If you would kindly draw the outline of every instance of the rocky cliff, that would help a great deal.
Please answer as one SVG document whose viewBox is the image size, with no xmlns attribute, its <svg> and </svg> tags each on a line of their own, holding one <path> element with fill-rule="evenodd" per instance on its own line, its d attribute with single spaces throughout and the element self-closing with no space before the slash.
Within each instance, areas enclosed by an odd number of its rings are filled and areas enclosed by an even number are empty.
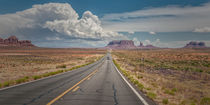
<svg viewBox="0 0 210 105">
<path fill-rule="evenodd" d="M 140 42 L 139 46 L 136 46 L 140 49 L 154 49 L 158 48 L 158 47 L 151 45 L 152 44 L 144 46 L 142 42 Z"/>
<path fill-rule="evenodd" d="M 35 47 L 31 42 L 30 40 L 17 40 L 19 39 L 15 36 L 10 36 L 9 38 L 5 39 L 0 38 L 0 46 L 11 46 L 26 47 Z"/>
<path fill-rule="evenodd" d="M 152 45 L 146 45 L 145 47 L 141 41 L 139 46 L 135 46 L 133 41 L 131 40 L 116 40 L 109 42 L 109 44 L 104 48 L 118 49 L 152 49 L 159 48 Z"/>
<path fill-rule="evenodd" d="M 186 46 L 183 47 L 185 48 L 206 48 L 205 43 L 204 42 L 200 42 L 192 41 L 188 43 L 187 42 Z"/>
<path fill-rule="evenodd" d="M 106 47 L 106 48 L 117 49 L 134 49 L 137 47 L 133 44 L 135 43 L 131 40 L 116 40 L 109 42 L 109 43 Z"/>
</svg>

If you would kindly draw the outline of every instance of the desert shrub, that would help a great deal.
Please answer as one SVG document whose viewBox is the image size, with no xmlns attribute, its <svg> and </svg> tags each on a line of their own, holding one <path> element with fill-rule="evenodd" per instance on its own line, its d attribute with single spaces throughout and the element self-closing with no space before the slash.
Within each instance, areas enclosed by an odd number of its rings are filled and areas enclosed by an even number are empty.
<svg viewBox="0 0 210 105">
<path fill-rule="evenodd" d="M 147 89 L 146 87 L 146 90 L 150 90 L 152 89 L 148 87 Z"/>
<path fill-rule="evenodd" d="M 159 86 L 157 84 L 153 82 L 153 83 L 150 84 L 154 87 L 157 88 Z"/>
<path fill-rule="evenodd" d="M 46 73 L 41 76 L 46 77 L 50 76 L 50 73 Z"/>
<path fill-rule="evenodd" d="M 25 80 L 24 78 L 19 78 L 21 79 L 17 79 L 16 82 L 18 84 L 26 81 Z"/>
<path fill-rule="evenodd" d="M 138 83 L 137 86 L 141 91 L 144 87 L 144 85 L 140 83 Z"/>
<path fill-rule="evenodd" d="M 135 85 L 137 85 L 139 82 L 138 81 L 134 79 L 132 83 Z"/>
<path fill-rule="evenodd" d="M 138 75 L 137 77 L 138 79 L 143 78 L 143 76 Z"/>
<path fill-rule="evenodd" d="M 167 89 L 163 92 L 166 94 L 173 95 L 175 95 L 175 91 L 174 91 Z"/>
<path fill-rule="evenodd" d="M 37 75 L 32 77 L 34 78 L 32 79 L 36 80 L 41 78 L 41 76 L 39 75 Z"/>
<path fill-rule="evenodd" d="M 203 66 L 208 67 L 210 67 L 210 63 L 204 63 Z"/>
<path fill-rule="evenodd" d="M 210 98 L 206 97 L 204 97 L 203 99 L 202 97 L 200 104 L 203 105 L 210 105 Z"/>
<path fill-rule="evenodd" d="M 163 105 L 164 104 L 168 104 L 168 99 L 166 98 L 162 100 Z"/>
<path fill-rule="evenodd" d="M 195 69 L 194 70 L 194 71 L 199 72 L 203 72 L 203 70 L 198 68 L 197 68 Z"/>
<path fill-rule="evenodd" d="M 29 76 L 25 76 L 24 79 L 28 80 L 29 78 Z"/>
<path fill-rule="evenodd" d="M 59 65 L 55 67 L 57 68 L 66 68 L 66 65 L 64 64 L 63 65 Z"/>
<path fill-rule="evenodd" d="M 157 95 L 155 93 L 149 92 L 148 91 L 147 95 L 149 98 L 154 99 L 155 99 Z"/>
<path fill-rule="evenodd" d="M 3 85 L 5 86 L 3 87 L 7 87 L 11 85 L 11 82 L 9 81 L 5 81 Z"/>
<path fill-rule="evenodd" d="M 24 77 L 16 80 L 15 81 L 17 84 L 22 83 L 28 81 L 29 77 L 27 76 Z"/>
<path fill-rule="evenodd" d="M 177 92 L 177 88 L 174 88 L 170 91 L 174 92 Z"/>
</svg>

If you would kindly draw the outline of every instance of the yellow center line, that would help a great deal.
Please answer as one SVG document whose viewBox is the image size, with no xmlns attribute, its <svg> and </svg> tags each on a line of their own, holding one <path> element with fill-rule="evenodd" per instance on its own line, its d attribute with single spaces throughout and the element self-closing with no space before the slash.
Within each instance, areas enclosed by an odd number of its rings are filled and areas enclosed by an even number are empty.
<svg viewBox="0 0 210 105">
<path fill-rule="evenodd" d="M 62 97 L 69 92 L 74 88 L 87 79 L 99 70 L 96 70 L 94 71 L 84 78 L 78 82 L 73 86 L 65 91 L 61 94 L 52 100 L 47 104 L 45 105 L 51 105 L 56 101 L 58 100 Z"/>
<path fill-rule="evenodd" d="M 77 91 L 80 87 L 78 86 L 71 91 L 73 92 Z"/>
</svg>

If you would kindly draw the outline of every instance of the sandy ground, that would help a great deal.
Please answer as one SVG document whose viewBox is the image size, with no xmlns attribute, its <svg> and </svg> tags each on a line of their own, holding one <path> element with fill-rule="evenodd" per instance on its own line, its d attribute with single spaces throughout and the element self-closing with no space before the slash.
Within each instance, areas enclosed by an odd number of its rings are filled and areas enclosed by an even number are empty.
<svg viewBox="0 0 210 105">
<path fill-rule="evenodd" d="M 75 66 L 85 64 L 94 61 L 105 54 L 105 51 L 93 49 L 46 49 L 42 48 L 38 49 L 16 49 L 12 48 L 14 49 L 1 49 L 0 52 L 0 83 L 11 80 L 15 80 L 19 78 L 21 78 L 25 76 L 30 76 L 37 75 L 49 72 L 54 71 L 71 68 Z M 66 65 L 66 68 L 58 68 L 56 67 L 60 65 Z"/>
<path fill-rule="evenodd" d="M 163 100 L 168 100 L 167 104 L 172 105 L 209 105 L 210 103 L 210 65 L 209 67 L 210 61 L 210 49 L 195 49 L 197 50 L 191 49 L 167 49 L 163 50 L 150 50 L 128 51 L 117 51 L 113 52 L 114 56 L 113 57 L 121 67 L 129 72 L 131 76 L 139 81 L 144 86 L 143 91 L 146 96 L 148 93 L 152 93 L 156 96 L 152 99 L 161 105 L 164 105 Z M 164 64 L 166 66 L 160 66 Z"/>
</svg>

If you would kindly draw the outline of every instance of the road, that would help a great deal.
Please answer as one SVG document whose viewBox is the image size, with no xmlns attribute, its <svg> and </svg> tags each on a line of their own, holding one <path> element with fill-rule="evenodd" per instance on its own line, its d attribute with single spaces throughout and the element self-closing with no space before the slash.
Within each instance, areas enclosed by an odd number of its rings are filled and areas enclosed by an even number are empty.
<svg viewBox="0 0 210 105">
<path fill-rule="evenodd" d="M 32 82 L 0 90 L 0 105 L 146 105 L 146 104 L 150 105 L 154 104 L 153 102 L 141 94 L 141 100 L 138 96 L 124 80 L 114 66 L 110 54 L 108 54 L 100 60 L 94 63 L 84 67 L 68 72 L 57 75 L 39 80 Z"/>
</svg>

